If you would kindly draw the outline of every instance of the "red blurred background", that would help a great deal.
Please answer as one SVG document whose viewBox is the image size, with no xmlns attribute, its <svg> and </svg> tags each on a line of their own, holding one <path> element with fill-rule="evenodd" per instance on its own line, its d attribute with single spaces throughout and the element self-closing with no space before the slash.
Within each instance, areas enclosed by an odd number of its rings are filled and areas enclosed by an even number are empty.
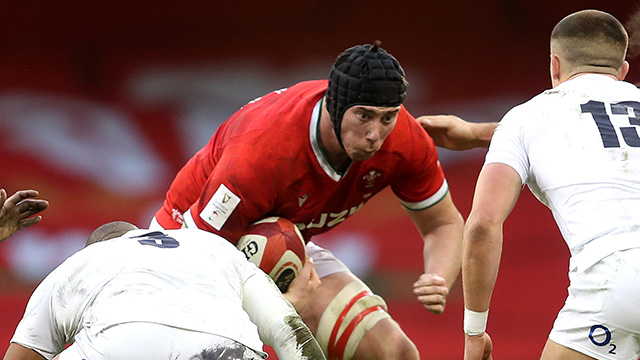
<svg viewBox="0 0 640 360">
<path fill-rule="evenodd" d="M 450 1 L 294 1 L 250 2 L 191 1 L 171 2 L 140 0 L 133 2 L 53 1 L 0 2 L 0 185 L 9 192 L 34 187 L 51 203 L 42 223 L 21 232 L 0 245 L 0 351 L 4 351 L 32 290 L 46 273 L 83 245 L 93 228 L 111 220 L 127 220 L 146 227 L 178 168 L 207 141 L 224 119 L 251 99 L 302 80 L 325 78 L 337 53 L 353 45 L 378 40 L 403 63 L 410 85 L 406 105 L 414 115 L 452 113 L 473 121 L 497 121 L 511 107 L 548 88 L 548 38 L 553 25 L 568 13 L 589 7 L 608 11 L 625 22 L 638 4 L 625 0 L 560 0 L 553 3 L 525 0 Z M 383 192 L 341 226 L 315 241 L 332 249 L 386 299 L 392 314 L 418 346 L 424 359 L 455 359 L 463 357 L 461 284 L 454 287 L 445 313 L 437 316 L 424 311 L 411 295 L 411 285 L 421 272 L 421 243 L 413 225 L 391 193 Z M 505 228 L 505 247 L 489 323 L 497 359 L 537 359 L 556 314 L 566 297 L 568 253 L 549 212 L 525 189 Z M 439 149 L 454 199 L 465 217 L 469 213 L 475 182 L 485 151 L 454 152 Z M 637 64 L 632 64 L 629 81 L 640 80 Z"/>
</svg>

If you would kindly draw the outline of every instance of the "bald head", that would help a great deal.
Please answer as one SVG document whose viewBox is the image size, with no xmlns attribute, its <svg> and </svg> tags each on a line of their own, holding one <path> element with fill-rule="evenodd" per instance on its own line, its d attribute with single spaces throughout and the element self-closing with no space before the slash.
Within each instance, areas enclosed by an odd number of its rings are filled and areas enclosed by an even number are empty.
<svg viewBox="0 0 640 360">
<path fill-rule="evenodd" d="M 139 229 L 138 227 L 130 223 L 123 221 L 115 221 L 103 225 L 97 228 L 90 236 L 86 244 L 88 246 L 94 243 L 115 238 L 119 237 L 131 230 Z"/>
<path fill-rule="evenodd" d="M 580 73 L 600 73 L 618 76 L 625 59 L 628 43 L 628 36 L 623 25 L 614 17 L 608 13 L 596 10 L 584 10 L 569 15 L 560 21 L 554 28 L 551 35 L 551 53 L 557 55 L 563 63 L 563 72 L 569 76 Z"/>
</svg>

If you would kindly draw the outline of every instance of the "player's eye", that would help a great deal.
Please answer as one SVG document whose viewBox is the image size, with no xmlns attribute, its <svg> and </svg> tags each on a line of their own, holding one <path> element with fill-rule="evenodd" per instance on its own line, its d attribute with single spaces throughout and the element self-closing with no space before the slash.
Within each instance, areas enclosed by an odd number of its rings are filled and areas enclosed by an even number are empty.
<svg viewBox="0 0 640 360">
<path fill-rule="evenodd" d="M 393 122 L 396 119 L 397 115 L 398 114 L 391 114 L 383 116 L 382 120 L 385 124 L 389 124 Z"/>
</svg>

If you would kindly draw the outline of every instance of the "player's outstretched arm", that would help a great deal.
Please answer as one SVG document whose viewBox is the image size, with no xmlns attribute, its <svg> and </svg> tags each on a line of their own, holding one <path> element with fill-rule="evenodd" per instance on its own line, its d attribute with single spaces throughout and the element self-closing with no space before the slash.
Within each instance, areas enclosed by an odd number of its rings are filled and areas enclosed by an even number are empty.
<svg viewBox="0 0 640 360">
<path fill-rule="evenodd" d="M 468 122 L 454 115 L 426 115 L 417 118 L 417 120 L 429 134 L 433 139 L 436 146 L 452 150 L 468 150 L 474 148 L 488 148 L 491 139 L 498 122 L 476 123 Z"/>
<path fill-rule="evenodd" d="M 2 206 L 0 209 L 0 241 L 4 240 L 18 231 L 33 225 L 41 221 L 43 217 L 34 215 L 46 209 L 49 204 L 46 200 L 38 199 L 34 199 L 40 194 L 35 190 L 22 190 L 17 192 L 7 199 L 7 194 L 4 189 L 0 189 L 0 203 Z"/>
<path fill-rule="evenodd" d="M 243 307 L 258 328 L 260 337 L 264 343 L 272 347 L 276 353 L 278 359 L 285 360 L 300 359 L 298 360 L 326 359 L 320 346 L 309 329 L 290 303 L 284 297 L 268 275 L 261 273 L 256 273 L 245 282 L 243 303 Z"/>
</svg>

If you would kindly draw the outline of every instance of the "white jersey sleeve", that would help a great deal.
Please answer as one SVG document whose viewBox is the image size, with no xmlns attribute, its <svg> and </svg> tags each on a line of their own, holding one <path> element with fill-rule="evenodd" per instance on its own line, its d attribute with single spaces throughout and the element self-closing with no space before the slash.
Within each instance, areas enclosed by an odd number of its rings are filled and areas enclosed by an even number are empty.
<svg viewBox="0 0 640 360">
<path fill-rule="evenodd" d="M 37 352 L 46 359 L 50 359 L 63 350 L 77 332 L 79 323 L 61 321 L 55 317 L 52 311 L 52 300 L 56 295 L 57 286 L 59 279 L 65 276 L 65 266 L 62 265 L 49 274 L 39 285 L 31 296 L 26 308 L 24 316 L 18 325 L 11 340 L 12 343 L 16 343 Z"/>
<path fill-rule="evenodd" d="M 523 138 L 523 124 L 527 122 L 529 117 L 525 106 L 520 106 L 512 109 L 508 112 L 498 124 L 496 128 L 490 144 L 490 148 L 485 159 L 485 164 L 496 163 L 500 163 L 508 165 L 514 169 L 519 174 L 523 184 L 527 182 L 529 171 L 529 162 Z"/>
<path fill-rule="evenodd" d="M 262 273 L 252 276 L 245 284 L 245 295 L 243 301 L 243 306 L 253 322 L 257 324 L 261 339 L 273 348 L 280 360 L 309 359 L 325 359 L 322 349 L 293 307 L 282 295 L 276 286 L 268 275 Z"/>
</svg>

